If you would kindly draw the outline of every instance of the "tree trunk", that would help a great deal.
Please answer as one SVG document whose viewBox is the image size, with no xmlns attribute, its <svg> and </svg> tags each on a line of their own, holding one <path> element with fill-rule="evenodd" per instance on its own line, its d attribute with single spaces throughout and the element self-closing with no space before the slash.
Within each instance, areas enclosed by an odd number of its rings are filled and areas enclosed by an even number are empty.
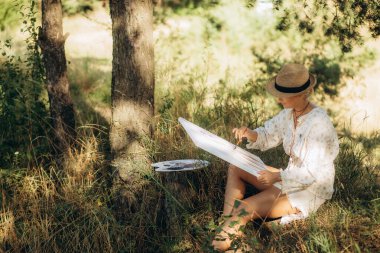
<svg viewBox="0 0 380 253">
<path fill-rule="evenodd" d="M 116 183 L 123 186 L 125 190 L 121 191 L 123 199 L 130 200 L 135 197 L 132 189 L 134 185 L 139 184 L 139 177 L 136 172 L 141 166 L 145 166 L 148 159 L 147 150 L 143 147 L 142 140 L 147 137 L 151 137 L 153 132 L 152 125 L 152 120 L 154 112 L 154 60 L 153 37 L 153 7 L 152 0 L 110 0 L 110 8 L 112 23 L 113 49 L 112 76 L 112 117 L 110 137 L 111 148 L 113 156 L 113 166 L 117 170 L 116 177 Z"/>
<path fill-rule="evenodd" d="M 73 103 L 69 91 L 69 85 L 67 77 L 67 69 L 64 45 L 66 39 L 63 35 L 62 22 L 62 6 L 60 0 L 42 0 L 42 27 L 39 33 L 39 44 L 41 48 L 46 72 L 47 87 L 50 105 L 50 110 L 52 121 L 52 126 L 54 133 L 54 137 L 53 144 L 58 154 L 65 153 L 74 141 L 76 136 L 75 127 L 75 123 Z"/>
</svg>

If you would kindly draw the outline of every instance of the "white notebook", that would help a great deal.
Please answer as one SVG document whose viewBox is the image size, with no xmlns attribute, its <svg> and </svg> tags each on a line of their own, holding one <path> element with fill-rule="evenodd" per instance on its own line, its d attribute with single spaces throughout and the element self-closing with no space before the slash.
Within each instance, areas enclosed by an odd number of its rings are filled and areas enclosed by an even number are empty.
<svg viewBox="0 0 380 253">
<path fill-rule="evenodd" d="M 259 176 L 258 172 L 262 170 L 266 170 L 266 167 L 264 163 L 259 157 L 220 137 L 200 127 L 185 119 L 180 117 L 178 120 L 182 125 L 191 138 L 195 145 L 227 162 L 236 166 L 242 169 L 255 176 Z M 280 188 L 280 183 L 273 184 L 278 188 Z"/>
</svg>

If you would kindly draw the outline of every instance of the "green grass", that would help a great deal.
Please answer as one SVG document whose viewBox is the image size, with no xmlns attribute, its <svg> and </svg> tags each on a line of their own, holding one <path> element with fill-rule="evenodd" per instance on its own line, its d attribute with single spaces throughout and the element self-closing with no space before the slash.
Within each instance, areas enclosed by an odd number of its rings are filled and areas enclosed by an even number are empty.
<svg viewBox="0 0 380 253">
<path fill-rule="evenodd" d="M 101 150 L 102 142 L 106 141 L 101 137 L 93 136 L 88 128 L 81 133 L 80 148 L 73 151 L 66 164 L 64 172 L 57 173 L 54 168 L 47 169 L 37 168 L 27 171 L 2 172 L 1 179 L 3 194 L 1 200 L 1 241 L 3 250 L 50 252 L 195 252 L 209 251 L 207 245 L 210 241 L 221 209 L 225 182 L 227 164 L 195 147 L 175 119 L 183 114 L 173 113 L 177 110 L 185 113 L 197 123 L 218 134 L 228 137 L 236 119 L 249 122 L 252 106 L 259 109 L 255 96 L 249 101 L 242 101 L 239 97 L 215 100 L 215 105 L 204 107 L 202 96 L 196 93 L 190 93 L 194 95 L 181 97 L 164 111 L 158 119 L 155 140 L 147 140 L 146 144 L 154 161 L 185 158 L 197 158 L 209 160 L 212 164 L 208 168 L 193 172 L 162 175 L 154 172 L 148 166 L 138 168 L 139 183 L 131 188 L 135 197 L 127 210 L 120 211 L 110 187 L 112 178 L 105 155 Z M 246 230 L 247 236 L 241 242 L 250 246 L 260 252 L 373 252 L 379 249 L 379 219 L 380 215 L 379 186 L 376 182 L 376 165 L 368 156 L 377 147 L 378 143 L 362 145 L 359 137 L 344 136 L 341 132 L 341 151 L 336 162 L 337 175 L 336 180 L 336 192 L 332 200 L 328 202 L 313 216 L 304 221 L 298 221 L 284 227 L 279 227 L 274 224 L 260 225 L 249 224 Z M 283 151 L 280 148 L 260 154 L 267 163 L 280 165 L 287 161 Z M 268 116 L 263 111 L 255 116 L 256 120 L 251 126 L 260 125 Z M 197 100 L 194 111 L 190 111 L 182 99 L 188 101 Z"/>
<path fill-rule="evenodd" d="M 133 167 L 136 176 L 134 185 L 129 186 L 131 200 L 122 211 L 112 188 L 113 174 L 108 145 L 108 133 L 110 105 L 111 61 L 90 58 L 73 59 L 68 66 L 68 74 L 79 124 L 78 146 L 66 157 L 64 170 L 57 170 L 53 161 L 26 169 L 14 169 L 2 168 L 0 175 L 1 192 L 0 199 L 0 250 L 7 252 L 211 252 L 209 245 L 215 231 L 222 208 L 227 166 L 225 162 L 195 147 L 177 121 L 178 116 L 184 117 L 233 142 L 231 128 L 245 124 L 254 129 L 279 111 L 280 107 L 263 91 L 263 83 L 285 61 L 296 59 L 299 55 L 292 52 L 301 52 L 303 58 L 310 56 L 302 47 L 307 42 L 300 35 L 282 34 L 272 29 L 274 24 L 255 18 L 255 14 L 235 3 L 192 12 L 176 13 L 164 18 L 184 24 L 184 28 L 171 28 L 167 36 L 164 31 L 156 41 L 156 113 L 155 120 L 156 126 L 154 139 L 143 139 L 152 161 L 193 158 L 209 160 L 211 165 L 207 168 L 193 172 L 164 174 L 155 173 L 147 163 Z M 236 243 L 237 247 L 246 243 L 258 252 L 377 252 L 380 248 L 380 203 L 379 170 L 380 157 L 379 132 L 358 135 L 340 127 L 340 122 L 332 118 L 339 132 L 341 147 L 336 163 L 335 193 L 332 200 L 323 205 L 316 214 L 305 220 L 295 222 L 283 227 L 273 223 L 250 222 L 245 230 L 246 236 Z M 322 57 L 321 66 L 336 66 L 337 58 L 345 62 L 341 66 L 344 73 L 349 71 L 349 63 L 355 61 L 355 54 L 343 57 L 333 45 L 329 45 L 329 57 Z M 267 164 L 280 167 L 287 163 L 287 157 L 279 146 L 269 152 L 257 152 Z M 319 89 L 313 99 L 322 105 L 324 101 Z M 364 65 L 369 56 L 365 54 L 359 54 L 360 66 Z M 167 29 L 165 25 L 159 23 L 157 29 Z M 233 10 L 241 15 L 232 15 Z M 291 44 L 289 48 L 283 46 Z"/>
</svg>

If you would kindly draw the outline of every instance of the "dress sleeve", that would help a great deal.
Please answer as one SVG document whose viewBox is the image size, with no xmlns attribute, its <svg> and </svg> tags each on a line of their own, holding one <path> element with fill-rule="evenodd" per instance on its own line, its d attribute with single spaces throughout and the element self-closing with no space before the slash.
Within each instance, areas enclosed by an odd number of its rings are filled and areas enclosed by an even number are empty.
<svg viewBox="0 0 380 253">
<path fill-rule="evenodd" d="M 306 146 L 306 151 L 304 159 L 298 163 L 294 163 L 290 162 L 287 169 L 280 171 L 282 182 L 282 191 L 285 193 L 304 189 L 316 181 L 322 185 L 326 184 L 327 185 L 333 182 L 335 174 L 333 164 L 334 159 L 337 157 L 339 150 L 339 143 L 335 128 L 333 126 L 330 120 L 328 118 L 324 120 L 318 120 L 311 129 L 305 140 Z"/>
<path fill-rule="evenodd" d="M 249 149 L 258 149 L 264 151 L 277 146 L 281 144 L 283 140 L 283 133 L 285 124 L 284 120 L 285 116 L 285 110 L 282 111 L 269 120 L 265 122 L 263 127 L 256 128 L 254 131 L 256 131 L 258 135 L 257 139 L 254 143 L 248 140 L 248 144 L 245 146 Z"/>
</svg>

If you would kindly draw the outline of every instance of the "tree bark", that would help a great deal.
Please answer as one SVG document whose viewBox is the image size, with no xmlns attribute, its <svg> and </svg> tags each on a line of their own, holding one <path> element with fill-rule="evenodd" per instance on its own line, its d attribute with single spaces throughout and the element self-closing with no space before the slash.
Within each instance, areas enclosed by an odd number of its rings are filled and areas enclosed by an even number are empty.
<svg viewBox="0 0 380 253">
<path fill-rule="evenodd" d="M 112 164 L 117 171 L 116 176 L 116 181 L 124 186 L 125 190 L 122 194 L 129 200 L 134 197 L 130 188 L 137 183 L 138 177 L 135 170 L 142 166 L 145 166 L 148 159 L 148 154 L 141 141 L 147 137 L 151 137 L 153 133 L 152 122 L 154 111 L 154 60 L 153 37 L 153 7 L 152 0 L 110 0 L 110 8 L 112 23 L 113 49 L 112 76 L 112 116 L 110 136 L 111 149 L 113 156 L 113 160 Z"/>
<path fill-rule="evenodd" d="M 64 45 L 67 36 L 63 36 L 62 21 L 62 6 L 60 0 L 42 0 L 42 26 L 39 33 L 39 44 L 42 50 L 43 60 L 46 71 L 47 88 L 50 105 L 50 110 L 52 121 L 52 126 L 54 133 L 54 137 L 53 144 L 58 154 L 62 154 L 66 152 L 74 142 L 76 136 L 74 110 L 73 104 L 69 90 L 69 83 L 67 77 L 67 69 Z"/>
</svg>

